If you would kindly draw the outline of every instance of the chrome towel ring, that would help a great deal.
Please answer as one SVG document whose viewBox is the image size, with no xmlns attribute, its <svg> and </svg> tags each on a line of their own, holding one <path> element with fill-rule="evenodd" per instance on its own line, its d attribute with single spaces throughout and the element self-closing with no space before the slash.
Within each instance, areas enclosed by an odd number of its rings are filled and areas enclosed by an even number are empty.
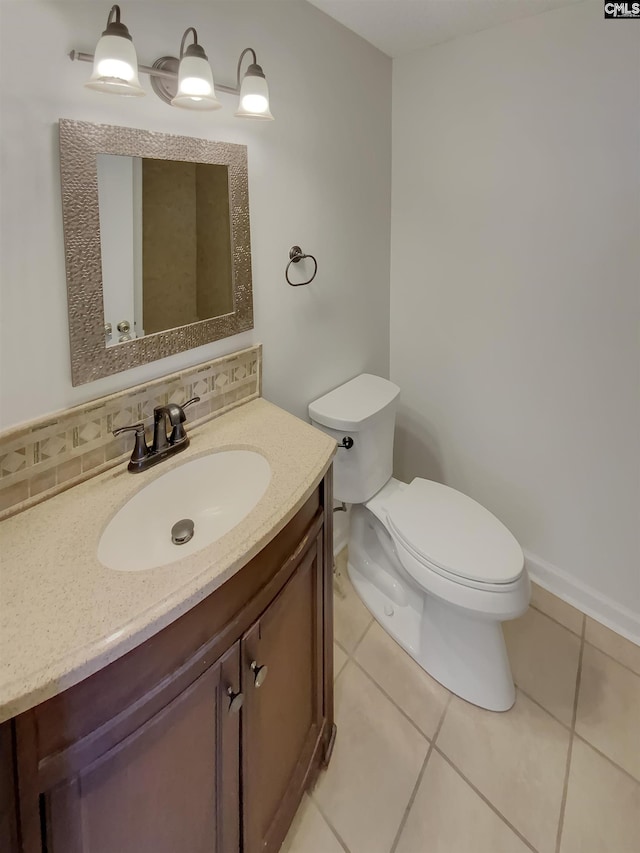
<svg viewBox="0 0 640 853">
<path fill-rule="evenodd" d="M 294 246 L 290 249 L 289 256 L 290 259 L 285 270 L 285 277 L 288 284 L 294 287 L 306 285 L 312 282 L 316 275 L 318 268 L 317 259 L 312 255 L 304 254 L 299 246 Z M 291 264 L 296 264 L 309 257 L 314 263 L 314 271 L 310 278 L 306 281 L 299 282 L 295 283 L 290 280 L 288 272 Z"/>
</svg>

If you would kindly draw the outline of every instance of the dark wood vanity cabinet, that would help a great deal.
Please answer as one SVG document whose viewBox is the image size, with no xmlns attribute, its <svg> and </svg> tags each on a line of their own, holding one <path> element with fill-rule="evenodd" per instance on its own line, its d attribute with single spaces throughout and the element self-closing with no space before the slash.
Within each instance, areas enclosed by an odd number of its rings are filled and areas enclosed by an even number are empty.
<svg viewBox="0 0 640 853">
<path fill-rule="evenodd" d="M 239 806 L 237 747 L 239 740 L 239 714 L 229 714 L 224 688 L 228 681 L 237 680 L 240 652 L 238 642 L 227 653 L 163 708 L 119 743 L 63 781 L 42 794 L 41 832 L 44 850 L 54 853 L 133 853 L 138 851 L 216 853 L 238 849 L 237 817 Z"/>
<path fill-rule="evenodd" d="M 274 853 L 279 849 L 304 792 L 330 754 L 334 738 L 332 676 L 332 506 L 330 471 L 318 489 L 274 540 L 218 590 L 146 642 L 86 680 L 0 726 L 0 852 L 5 853 L 248 853 Z"/>
<path fill-rule="evenodd" d="M 243 691 L 246 698 L 243 725 L 243 747 L 244 849 L 248 851 L 277 850 L 291 821 L 291 804 L 296 798 L 296 792 L 304 789 L 304 780 L 322 729 L 323 717 L 323 656 L 321 612 L 322 588 L 322 549 L 319 541 L 307 553 L 282 591 L 243 639 L 243 661 L 257 662 L 258 667 L 274 660 L 278 665 L 269 667 L 265 680 L 261 684 L 262 669 L 253 670 L 243 667 Z"/>
</svg>

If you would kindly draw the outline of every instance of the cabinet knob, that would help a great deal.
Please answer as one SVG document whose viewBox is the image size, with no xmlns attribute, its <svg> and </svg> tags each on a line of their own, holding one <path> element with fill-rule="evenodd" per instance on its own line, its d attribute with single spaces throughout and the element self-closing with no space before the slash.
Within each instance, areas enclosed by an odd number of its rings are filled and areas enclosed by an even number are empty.
<svg viewBox="0 0 640 853">
<path fill-rule="evenodd" d="M 268 674 L 268 667 L 265 665 L 258 665 L 257 661 L 254 660 L 250 665 L 250 668 L 254 674 L 254 684 L 257 689 L 264 683 Z"/>
<path fill-rule="evenodd" d="M 240 692 L 234 692 L 233 687 L 227 687 L 227 695 L 229 696 L 230 702 L 228 710 L 232 713 L 238 713 L 243 705 L 244 699 L 244 695 Z"/>
</svg>

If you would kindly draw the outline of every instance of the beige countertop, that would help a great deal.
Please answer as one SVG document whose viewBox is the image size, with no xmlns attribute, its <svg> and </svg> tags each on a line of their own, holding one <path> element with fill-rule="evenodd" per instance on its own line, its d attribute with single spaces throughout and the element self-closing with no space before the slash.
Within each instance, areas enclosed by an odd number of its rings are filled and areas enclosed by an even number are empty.
<svg viewBox="0 0 640 853">
<path fill-rule="evenodd" d="M 257 399 L 190 431 L 191 447 L 144 473 L 132 475 L 123 464 L 0 523 L 0 723 L 81 681 L 161 630 L 224 583 L 268 543 L 296 513 L 326 473 L 336 448 L 332 438 L 262 399 Z M 200 455 L 228 449 L 246 449 L 260 452 L 269 462 L 273 473 L 267 492 L 242 523 L 208 547 L 164 567 L 136 572 L 121 572 L 104 567 L 96 557 L 99 538 L 115 512 L 141 488 L 166 471 Z"/>
</svg>

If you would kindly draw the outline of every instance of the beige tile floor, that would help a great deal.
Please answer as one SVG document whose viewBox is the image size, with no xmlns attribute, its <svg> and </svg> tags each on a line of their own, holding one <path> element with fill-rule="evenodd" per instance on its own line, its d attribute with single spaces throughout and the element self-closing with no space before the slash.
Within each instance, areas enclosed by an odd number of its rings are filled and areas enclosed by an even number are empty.
<svg viewBox="0 0 640 853">
<path fill-rule="evenodd" d="M 595 853 L 640 853 L 640 649 L 540 588 L 534 587 L 531 609 L 521 618 L 505 625 L 505 634 L 518 694 L 515 706 L 505 714 L 486 712 L 456 698 L 421 670 L 372 619 L 347 580 L 345 551 L 337 560 L 335 607 L 335 657 L 337 742 L 330 765 L 303 801 L 281 853 Z"/>
</svg>

